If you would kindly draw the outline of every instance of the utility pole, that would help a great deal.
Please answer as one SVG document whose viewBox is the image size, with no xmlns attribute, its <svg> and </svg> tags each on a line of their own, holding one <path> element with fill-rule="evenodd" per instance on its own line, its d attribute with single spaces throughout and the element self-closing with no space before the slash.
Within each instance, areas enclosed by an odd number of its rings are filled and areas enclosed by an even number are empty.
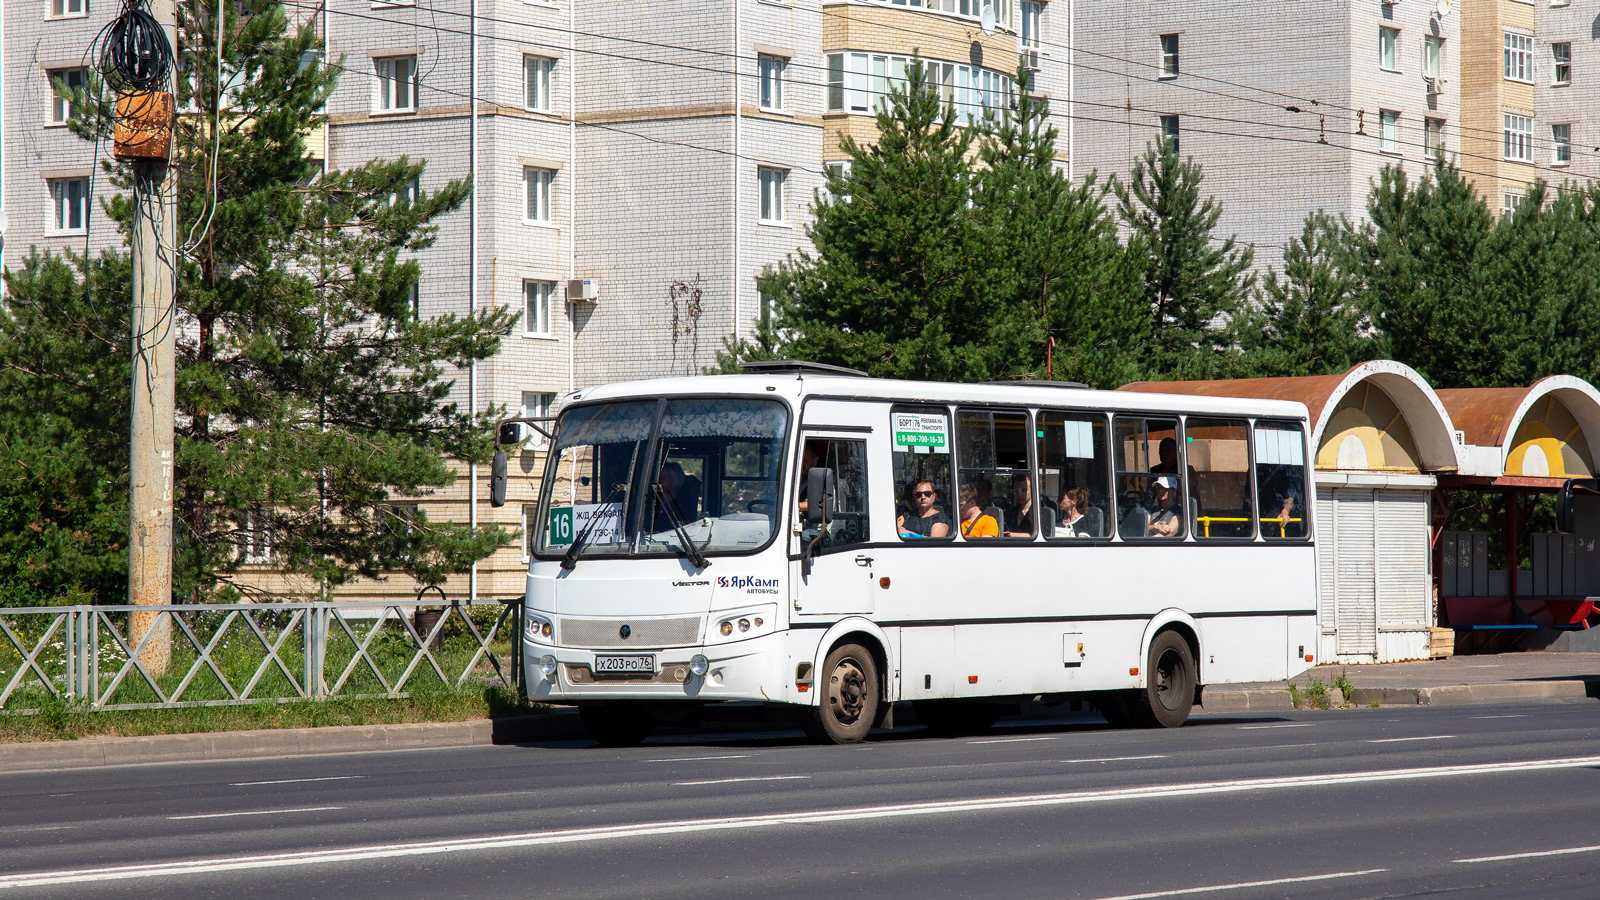
<svg viewBox="0 0 1600 900">
<path fill-rule="evenodd" d="M 146 643 L 138 661 L 152 674 L 164 673 L 171 661 L 171 615 L 137 608 L 172 603 L 175 336 L 176 218 L 175 178 L 168 177 L 173 131 L 171 64 L 164 84 L 153 90 L 123 92 L 118 97 L 116 155 L 132 159 L 134 214 L 132 226 L 132 384 L 131 401 L 129 591 L 129 641 L 135 646 Z M 152 0 L 148 9 L 166 35 L 168 48 L 176 46 L 176 0 Z"/>
</svg>

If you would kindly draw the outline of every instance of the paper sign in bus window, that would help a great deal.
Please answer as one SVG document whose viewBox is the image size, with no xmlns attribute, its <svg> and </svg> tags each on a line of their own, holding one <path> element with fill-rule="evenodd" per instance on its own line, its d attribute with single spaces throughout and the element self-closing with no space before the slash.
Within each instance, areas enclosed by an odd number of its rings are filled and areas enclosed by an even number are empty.
<svg viewBox="0 0 1600 900">
<path fill-rule="evenodd" d="M 1069 421 L 1064 422 L 1065 455 L 1070 458 L 1092 459 L 1096 457 L 1093 434 L 1093 423 L 1088 421 Z"/>
<path fill-rule="evenodd" d="M 948 421 L 945 415 L 921 413 L 892 413 L 894 444 L 896 448 L 910 448 L 912 452 L 948 454 Z"/>
<path fill-rule="evenodd" d="M 551 507 L 549 515 L 549 545 L 570 545 L 576 536 L 583 533 L 593 519 L 598 518 L 585 543 L 592 545 L 614 543 L 622 541 L 621 502 L 558 507 Z"/>
</svg>

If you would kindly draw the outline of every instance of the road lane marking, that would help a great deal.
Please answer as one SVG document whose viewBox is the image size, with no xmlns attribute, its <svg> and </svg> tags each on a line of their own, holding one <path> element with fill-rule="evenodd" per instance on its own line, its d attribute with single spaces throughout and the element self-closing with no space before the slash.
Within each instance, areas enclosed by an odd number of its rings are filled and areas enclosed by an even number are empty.
<svg viewBox="0 0 1600 900">
<path fill-rule="evenodd" d="M 992 744 L 1022 742 L 1047 741 L 1058 740 L 1061 736 L 1035 736 L 1030 737 L 993 738 L 991 739 L 973 740 L 968 742 L 970 744 Z"/>
<path fill-rule="evenodd" d="M 167 820 L 191 820 L 246 816 L 278 815 L 321 811 L 340 810 L 344 808 L 339 806 L 323 806 L 317 807 L 271 810 L 243 811 L 219 813 L 175 816 L 167 816 Z"/>
<path fill-rule="evenodd" d="M 786 776 L 761 776 L 695 781 L 674 783 L 674 786 L 700 786 L 733 783 L 793 780 L 807 780 L 812 776 L 794 775 Z"/>
<path fill-rule="evenodd" d="M 988 811 L 1009 811 L 1080 804 L 1159 799 L 1287 789 L 1319 789 L 1337 785 L 1473 776 L 1536 773 L 1600 766 L 1600 755 L 1479 764 L 1328 773 L 1297 776 L 1106 789 L 1044 794 L 998 796 L 957 800 L 826 809 L 816 811 L 659 821 L 405 843 L 368 845 L 296 852 L 205 858 L 167 862 L 0 875 L 0 889 L 75 884 L 367 861 L 463 852 L 532 848 L 657 836 L 677 836 L 787 826 L 883 820 Z"/>
<path fill-rule="evenodd" d="M 367 777 L 360 775 L 348 775 L 344 776 L 330 776 L 275 780 L 232 783 L 229 786 L 256 786 L 328 781 L 357 779 Z"/>
<path fill-rule="evenodd" d="M 1457 737 L 1456 735 L 1438 735 L 1434 736 L 1428 736 L 1406 737 L 1383 739 L 1373 739 L 1366 741 L 1370 743 L 1390 743 L 1434 740 L 1453 739 Z"/>
<path fill-rule="evenodd" d="M 1458 863 L 1470 863 L 1491 862 L 1564 855 L 1569 855 L 1593 852 L 1600 852 L 1600 845 L 1592 846 L 1528 852 L 1475 858 L 1467 858 L 1454 860 Z"/>
<path fill-rule="evenodd" d="M 1527 717 L 1527 714 L 1508 714 L 1504 715 L 1497 715 L 1477 716 L 1471 717 L 1475 719 L 1503 719 Z"/>
<path fill-rule="evenodd" d="M 1141 755 L 1135 756 L 1073 759 L 1061 760 L 1062 763 L 1098 763 L 1124 761 L 1133 761 L 1166 758 L 1166 755 Z"/>
<path fill-rule="evenodd" d="M 644 760 L 644 762 L 651 763 L 665 763 L 699 761 L 705 761 L 739 759 L 749 758 L 749 755 L 724 755 L 722 756 L 711 756 L 680 758 L 661 758 Z"/>
<path fill-rule="evenodd" d="M 1290 723 L 1288 724 L 1258 725 L 1248 726 L 1239 726 L 1240 730 L 1252 730 L 1286 728 L 1313 727 L 1315 723 Z"/>
<path fill-rule="evenodd" d="M 1387 871 L 1385 868 L 1367 870 L 1285 878 L 1188 888 L 1104 898 L 1100 900 L 1152 900 L 1160 898 L 1291 884 L 1295 884 L 1363 876 Z"/>
</svg>

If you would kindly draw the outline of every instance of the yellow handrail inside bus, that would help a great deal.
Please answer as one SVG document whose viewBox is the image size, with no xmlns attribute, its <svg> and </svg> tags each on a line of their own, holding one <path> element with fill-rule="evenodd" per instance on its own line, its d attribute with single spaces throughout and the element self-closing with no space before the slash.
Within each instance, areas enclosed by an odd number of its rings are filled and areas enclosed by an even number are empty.
<svg viewBox="0 0 1600 900">
<path fill-rule="evenodd" d="M 1223 523 L 1248 523 L 1252 520 L 1248 517 L 1199 516 L 1196 521 L 1203 526 L 1204 537 L 1210 537 L 1210 526 L 1212 522 Z M 1275 523 L 1280 524 L 1280 531 L 1288 523 L 1299 523 L 1303 519 L 1296 517 L 1291 517 L 1285 523 L 1275 518 L 1262 519 L 1262 524 Z"/>
</svg>

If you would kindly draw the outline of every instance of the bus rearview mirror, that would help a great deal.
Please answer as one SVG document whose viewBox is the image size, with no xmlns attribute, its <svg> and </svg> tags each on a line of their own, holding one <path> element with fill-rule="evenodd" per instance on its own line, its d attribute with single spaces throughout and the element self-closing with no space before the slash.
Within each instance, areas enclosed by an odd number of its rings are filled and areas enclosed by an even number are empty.
<svg viewBox="0 0 1600 900">
<path fill-rule="evenodd" d="M 493 457 L 491 470 L 490 501 L 492 507 L 499 508 L 504 506 L 506 501 L 507 475 L 507 454 L 502 451 L 497 451 Z"/>
<path fill-rule="evenodd" d="M 835 488 L 835 477 L 832 469 L 814 466 L 807 471 L 807 498 L 806 521 L 808 525 L 825 525 L 833 520 L 833 503 Z"/>
</svg>

